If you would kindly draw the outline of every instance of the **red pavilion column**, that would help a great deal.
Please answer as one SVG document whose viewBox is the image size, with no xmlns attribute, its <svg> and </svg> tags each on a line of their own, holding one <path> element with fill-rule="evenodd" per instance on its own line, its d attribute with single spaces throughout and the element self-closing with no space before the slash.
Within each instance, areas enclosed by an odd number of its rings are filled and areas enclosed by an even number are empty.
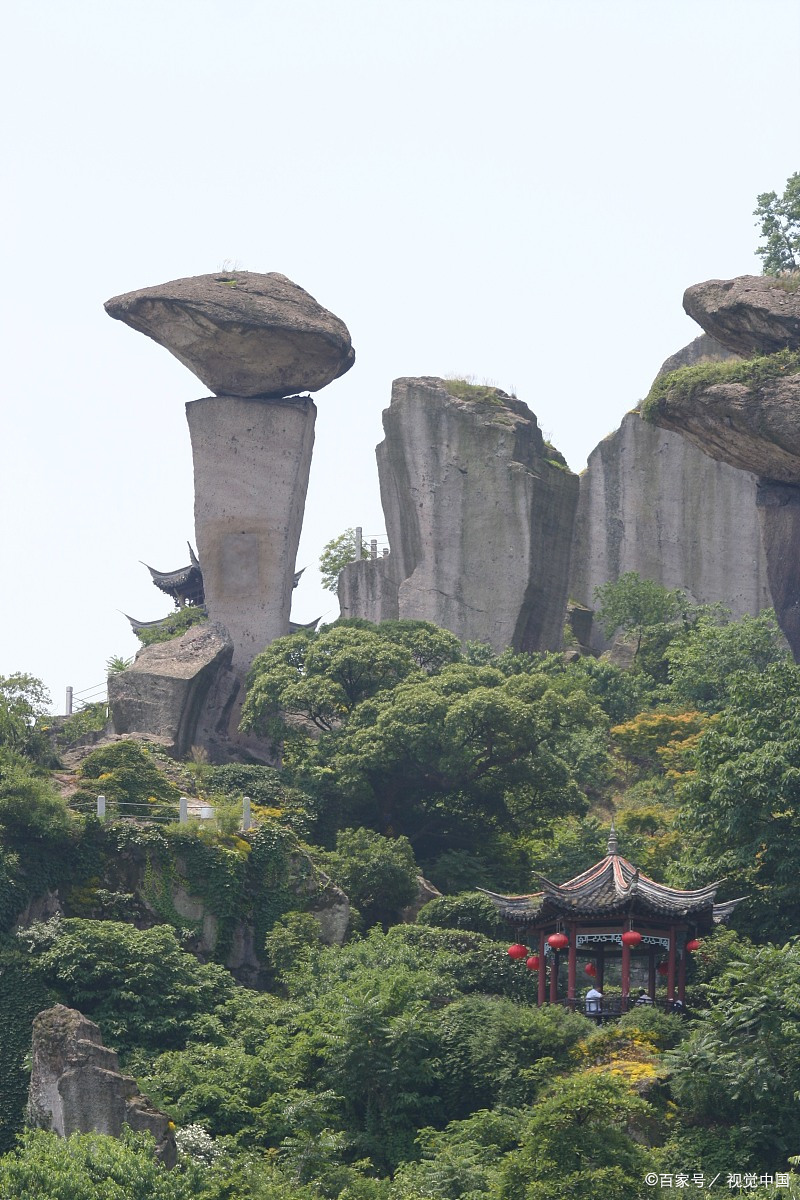
<svg viewBox="0 0 800 1200">
<path fill-rule="evenodd" d="M 596 987 L 602 994 L 604 983 L 605 949 L 601 942 L 597 954 L 596 966 L 597 972 L 595 984 Z"/>
<path fill-rule="evenodd" d="M 568 926 L 569 943 L 568 952 L 568 1005 L 571 1010 L 575 1009 L 576 987 L 577 950 L 576 943 L 576 927 L 574 922 L 570 922 Z"/>
<path fill-rule="evenodd" d="M 667 990 L 667 999 L 668 1003 L 674 1002 L 675 994 L 676 968 L 676 930 L 674 925 L 670 927 L 669 937 L 670 941 L 668 959 Z"/>
<path fill-rule="evenodd" d="M 555 1004 L 558 1000 L 558 952 L 553 950 L 551 954 L 550 979 L 550 1003 Z"/>
<path fill-rule="evenodd" d="M 684 945 L 683 951 L 679 959 L 678 972 L 678 998 L 682 1004 L 685 1004 L 685 991 L 686 975 L 687 953 Z"/>
<path fill-rule="evenodd" d="M 538 954 L 539 958 L 537 1003 L 540 1008 L 546 1001 L 546 972 L 545 949 L 545 935 L 544 930 L 540 930 L 539 935 L 539 943 Z"/>
<path fill-rule="evenodd" d="M 621 1007 L 622 1012 L 627 1011 L 629 1006 L 630 986 L 630 948 L 623 940 L 622 947 L 621 974 L 621 988 L 622 992 Z"/>
</svg>

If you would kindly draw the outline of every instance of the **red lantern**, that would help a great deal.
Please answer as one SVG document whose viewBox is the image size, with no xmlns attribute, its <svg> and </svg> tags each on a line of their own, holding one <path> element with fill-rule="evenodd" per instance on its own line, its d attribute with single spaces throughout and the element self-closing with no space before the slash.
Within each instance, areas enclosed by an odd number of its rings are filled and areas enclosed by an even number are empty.
<svg viewBox="0 0 800 1200">
<path fill-rule="evenodd" d="M 528 952 L 526 945 L 515 943 L 509 947 L 507 952 L 509 957 L 515 961 L 525 958 Z"/>
<path fill-rule="evenodd" d="M 621 938 L 623 945 L 632 948 L 639 946 L 642 941 L 642 935 L 638 931 L 632 930 L 623 932 Z"/>
<path fill-rule="evenodd" d="M 538 955 L 533 955 L 528 957 L 525 965 L 530 971 L 538 970 L 540 966 L 540 959 Z"/>
<path fill-rule="evenodd" d="M 584 968 L 586 974 L 592 977 L 596 976 L 597 972 L 596 966 L 592 962 L 588 962 Z"/>
<path fill-rule="evenodd" d="M 549 936 L 547 940 L 552 949 L 556 951 L 564 949 L 569 945 L 569 940 L 566 934 L 562 932 L 558 932 Z"/>
<path fill-rule="evenodd" d="M 657 967 L 658 974 L 663 977 L 663 976 L 667 976 L 669 968 L 667 962 L 660 962 Z"/>
<path fill-rule="evenodd" d="M 691 953 L 699 949 L 701 945 L 701 941 L 696 939 L 692 939 L 686 943 L 686 951 Z"/>
</svg>

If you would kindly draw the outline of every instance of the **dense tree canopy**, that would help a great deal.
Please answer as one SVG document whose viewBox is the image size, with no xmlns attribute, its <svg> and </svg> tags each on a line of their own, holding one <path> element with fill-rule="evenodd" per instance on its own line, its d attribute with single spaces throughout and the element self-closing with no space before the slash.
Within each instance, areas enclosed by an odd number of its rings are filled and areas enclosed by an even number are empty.
<svg viewBox="0 0 800 1200">
<path fill-rule="evenodd" d="M 760 221 L 762 245 L 755 252 L 762 258 L 764 274 L 775 275 L 800 269 L 800 172 L 795 172 L 787 181 L 784 191 L 780 196 L 775 192 L 767 192 L 758 196 L 754 214 Z"/>
</svg>

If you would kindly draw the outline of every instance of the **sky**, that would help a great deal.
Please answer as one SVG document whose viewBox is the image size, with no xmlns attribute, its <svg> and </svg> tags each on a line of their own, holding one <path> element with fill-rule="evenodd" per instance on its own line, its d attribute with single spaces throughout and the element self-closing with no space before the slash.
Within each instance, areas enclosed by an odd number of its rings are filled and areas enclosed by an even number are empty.
<svg viewBox="0 0 800 1200">
<path fill-rule="evenodd" d="M 3 381 L 0 676 L 21 670 L 42 678 L 61 712 L 67 684 L 82 692 L 103 683 L 108 657 L 132 655 L 139 646 L 123 613 L 148 621 L 167 614 L 171 602 L 154 588 L 141 560 L 165 571 L 185 564 L 194 537 L 192 464 L 184 404 L 207 393 L 202 384 L 164 349 L 103 313 L 109 296 L 226 267 L 282 272 L 347 322 L 357 354 L 354 369 L 317 394 L 316 444 L 297 567 L 308 568 L 294 596 L 293 619 L 336 618 L 337 599 L 320 588 L 315 566 L 323 544 L 349 526 L 384 535 L 374 451 L 396 376 L 457 374 L 517 392 L 575 471 L 647 391 L 662 361 L 701 332 L 680 307 L 684 288 L 705 279 L 759 272 L 756 196 L 782 187 L 800 165 L 800 9 L 795 0 L 262 0 L 11 1 L 3 7 L 2 134 L 5 286 L 0 290 Z"/>
</svg>

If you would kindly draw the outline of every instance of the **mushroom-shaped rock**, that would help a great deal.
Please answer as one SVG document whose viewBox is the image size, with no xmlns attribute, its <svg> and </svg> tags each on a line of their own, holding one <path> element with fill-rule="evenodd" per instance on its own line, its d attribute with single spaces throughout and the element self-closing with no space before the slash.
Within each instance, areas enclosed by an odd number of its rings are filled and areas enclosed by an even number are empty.
<svg viewBox="0 0 800 1200">
<path fill-rule="evenodd" d="M 771 276 L 742 276 L 729 280 L 711 280 L 691 286 L 684 294 L 683 305 L 685 310 L 706 332 L 731 351 L 746 356 L 756 353 L 767 354 L 786 348 L 800 348 L 800 291 L 789 289 L 790 280 Z"/>
<path fill-rule="evenodd" d="M 655 424 L 681 434 L 711 457 L 737 468 L 780 483 L 800 486 L 800 373 L 787 373 L 785 377 L 749 382 L 732 380 L 716 382 L 690 389 L 670 385 L 670 376 L 664 380 L 663 393 L 650 409 L 650 415 Z"/>
<path fill-rule="evenodd" d="M 108 314 L 160 343 L 185 365 L 216 395 L 281 398 L 303 391 L 318 391 L 352 367 L 355 357 L 347 327 L 303 289 L 280 273 L 263 274 L 236 271 L 185 278 L 113 297 L 104 304 Z"/>
</svg>

